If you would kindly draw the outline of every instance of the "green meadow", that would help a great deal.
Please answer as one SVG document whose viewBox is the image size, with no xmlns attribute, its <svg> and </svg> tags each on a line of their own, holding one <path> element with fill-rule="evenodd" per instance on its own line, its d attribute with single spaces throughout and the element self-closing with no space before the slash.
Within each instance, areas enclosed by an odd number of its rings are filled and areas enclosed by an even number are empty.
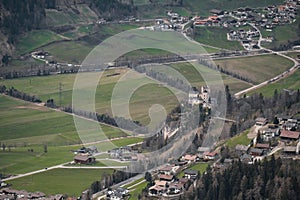
<svg viewBox="0 0 300 200">
<path fill-rule="evenodd" d="M 114 171 L 111 169 L 55 169 L 49 170 L 44 172 L 13 180 L 8 182 L 8 183 L 12 184 L 14 189 L 24 190 L 32 192 L 37 191 L 41 191 L 47 195 L 54 194 L 67 194 L 70 196 L 80 196 L 83 191 L 89 188 L 91 184 L 95 181 L 100 180 L 104 174 L 110 174 Z"/>
<path fill-rule="evenodd" d="M 260 56 L 256 56 L 241 58 L 235 58 L 219 60 L 214 60 L 215 64 L 227 71 L 237 74 L 252 81 L 257 84 L 263 82 L 272 78 L 282 73 L 287 70 L 293 66 L 293 62 L 286 58 L 276 55 L 262 55 Z"/>
</svg>

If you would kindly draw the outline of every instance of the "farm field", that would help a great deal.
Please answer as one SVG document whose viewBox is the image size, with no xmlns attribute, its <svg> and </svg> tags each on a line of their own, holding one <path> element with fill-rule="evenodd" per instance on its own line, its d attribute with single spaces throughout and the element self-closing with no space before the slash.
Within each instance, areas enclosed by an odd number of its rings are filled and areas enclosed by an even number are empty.
<svg viewBox="0 0 300 200">
<path fill-rule="evenodd" d="M 73 84 L 76 76 L 74 73 L 69 75 L 59 75 L 43 77 L 35 77 L 0 81 L 0 84 L 4 84 L 7 87 L 13 87 L 28 94 L 35 94 L 40 97 L 43 102 L 50 98 L 54 99 L 58 106 L 59 104 L 59 97 L 58 86 L 61 82 L 63 86 L 62 95 L 62 105 L 71 105 L 72 101 L 72 94 Z M 138 120 L 142 123 L 149 123 L 148 111 L 149 107 L 156 103 L 160 103 L 165 106 L 168 112 L 178 104 L 177 100 L 171 92 L 166 88 L 161 86 L 154 81 L 145 78 L 136 72 L 136 76 L 133 79 L 122 81 L 122 84 L 128 85 L 139 84 L 150 81 L 151 84 L 147 84 L 136 90 L 130 100 L 130 105 L 132 109 L 130 110 L 134 120 Z M 122 75 L 126 73 L 129 69 L 115 69 L 111 70 L 105 71 L 100 80 L 100 84 L 98 86 L 96 94 L 96 104 L 95 106 L 98 113 L 111 113 L 110 109 L 112 92 L 116 83 Z M 120 72 L 120 75 L 107 77 L 106 75 Z"/>
<path fill-rule="evenodd" d="M 296 90 L 300 89 L 300 78 L 299 80 L 300 75 L 300 71 L 299 69 L 291 75 L 274 83 L 272 83 L 256 90 L 246 95 L 250 95 L 254 93 L 261 93 L 265 96 L 268 97 L 272 97 L 274 93 L 274 92 L 276 88 L 279 94 L 283 89 L 292 90 Z"/>
<path fill-rule="evenodd" d="M 265 6 L 273 4 L 279 4 L 283 2 L 280 0 L 268 0 L 270 1 L 265 0 L 257 2 L 251 1 L 252 0 L 236 1 L 216 0 L 212 3 L 208 3 L 204 1 L 185 0 L 183 3 L 183 6 L 175 6 L 171 7 L 174 12 L 177 12 L 184 16 L 190 16 L 194 14 L 202 16 L 206 16 L 210 15 L 209 10 L 218 8 L 216 9 L 228 10 L 228 11 L 242 7 L 255 7 L 253 8 Z M 138 8 L 141 13 L 138 13 L 144 17 L 151 17 L 147 15 L 144 14 L 145 10 L 140 10 L 142 6 L 142 8 L 143 8 L 147 6 L 151 8 L 152 7 L 148 5 L 150 1 L 144 0 L 134 0 L 134 5 L 138 6 Z M 161 0 L 154 1 L 160 5 L 161 6 L 157 7 L 161 9 L 164 8 L 167 10 L 167 8 L 171 9 L 166 5 L 169 1 Z M 156 15 L 165 13 L 162 11 L 158 13 L 155 13 Z M 149 11 L 145 14 L 152 13 L 154 12 Z"/>
<path fill-rule="evenodd" d="M 209 164 L 210 163 L 205 162 L 201 162 L 199 163 L 193 164 L 193 165 L 188 167 L 187 169 L 189 169 L 199 171 L 199 174 L 202 175 L 206 170 Z M 178 178 L 179 176 L 180 178 L 184 176 L 184 171 L 182 171 L 178 174 Z"/>
<path fill-rule="evenodd" d="M 195 38 L 194 38 L 197 42 L 205 44 L 224 49 L 233 50 L 242 50 L 243 48 L 239 42 L 237 41 L 228 41 L 227 38 L 227 34 L 230 30 L 230 29 L 219 27 L 197 27 L 195 33 Z"/>
<path fill-rule="evenodd" d="M 215 64 L 221 68 L 225 69 L 227 71 L 237 74 L 246 79 L 256 84 L 263 82 L 272 78 L 279 74 L 280 74 L 287 70 L 293 66 L 293 62 L 292 61 L 277 55 L 264 55 L 260 56 L 257 56 L 241 58 L 237 58 L 218 60 L 214 60 Z"/>
<path fill-rule="evenodd" d="M 17 43 L 17 45 L 16 50 L 18 55 L 28 53 L 41 46 L 49 43 L 55 41 L 62 40 L 63 38 L 57 34 L 51 31 L 47 30 L 35 30 L 27 33 L 19 39 L 19 43 Z"/>
<path fill-rule="evenodd" d="M 162 86 L 155 81 L 145 79 L 143 76 L 137 73 L 135 77 L 129 80 L 122 80 L 121 85 L 125 84 L 132 85 L 139 85 L 146 81 L 151 83 L 142 86 L 135 90 L 130 99 L 129 105 L 130 107 L 130 113 L 133 119 L 139 121 L 143 124 L 147 124 L 151 121 L 147 113 L 150 107 L 155 104 L 160 104 L 164 106 L 167 112 L 170 112 L 174 107 L 178 105 L 178 102 L 172 91 Z M 56 75 L 50 76 L 25 78 L 6 80 L 0 80 L 0 84 L 4 84 L 7 87 L 12 87 L 29 94 L 36 94 L 44 103 L 49 99 L 53 99 L 57 105 L 60 105 L 59 98 L 59 84 L 62 83 L 61 104 L 67 106 L 72 104 L 72 92 L 74 81 L 76 77 L 76 74 L 64 74 L 62 75 Z M 120 85 L 119 79 L 128 72 L 128 69 L 112 69 L 104 72 L 100 80 L 95 97 L 97 101 L 95 105 L 97 112 L 111 114 L 111 103 L 112 93 L 117 83 Z M 183 63 L 179 63 L 170 65 L 180 73 L 194 86 L 198 87 L 205 84 L 205 83 L 198 73 L 195 73 L 195 69 L 189 66 L 189 64 Z M 250 87 L 250 84 L 231 77 L 226 75 L 222 75 L 223 80 L 225 85 L 229 85 L 230 89 L 234 92 Z M 206 73 L 208 69 L 212 74 L 216 74 L 216 72 L 207 68 L 201 68 Z M 113 76 L 106 76 L 115 73 L 120 73 L 119 75 Z M 163 70 L 165 69 L 161 68 L 159 69 Z"/>
<path fill-rule="evenodd" d="M 249 130 L 247 130 L 242 133 L 233 137 L 228 140 L 227 140 L 226 144 L 228 147 L 232 147 L 232 148 L 239 144 L 243 145 L 247 145 L 246 146 L 250 143 L 251 140 L 247 137 L 247 135 L 249 132 Z"/>
<path fill-rule="evenodd" d="M 62 42 L 57 42 L 46 46 L 42 48 L 43 50 L 48 52 L 51 56 L 51 60 L 54 60 L 58 62 L 63 63 L 81 64 L 82 62 L 88 54 L 93 48 L 93 46 L 83 41 L 64 41 Z"/>
<path fill-rule="evenodd" d="M 1 95 L 0 98 L 0 115 L 2 119 L 0 123 L 0 141 L 9 145 L 20 146 L 18 145 L 47 144 L 52 146 L 76 144 L 80 144 L 81 142 L 74 124 L 73 116 L 60 112 L 54 111 L 42 106 L 37 106 L 37 105 L 20 101 Z M 102 130 L 106 133 L 106 137 L 113 138 L 127 136 L 127 134 L 116 128 L 113 128 L 105 125 L 101 125 Z M 94 141 L 106 139 L 103 135 L 97 134 Z M 91 129 L 87 133 L 91 136 L 96 130 Z M 90 123 L 89 121 L 82 119 L 83 122 Z"/>
<path fill-rule="evenodd" d="M 41 191 L 47 195 L 60 193 L 61 194 L 67 194 L 71 196 L 80 196 L 81 192 L 89 188 L 92 182 L 102 179 L 100 178 L 105 174 L 110 174 L 114 171 L 110 169 L 55 169 L 49 170 L 44 172 L 21 178 L 10 181 L 8 183 L 12 184 L 14 189 L 24 190 L 32 192 L 37 191 Z"/>
<path fill-rule="evenodd" d="M 46 12 L 46 21 L 48 25 L 53 26 L 60 26 L 68 24 L 68 25 L 72 24 L 87 23 L 91 23 L 96 21 L 98 17 L 97 16 L 86 4 L 80 4 L 76 6 L 76 7 L 80 13 L 80 15 L 76 14 L 71 10 L 63 11 L 65 12 L 60 11 L 60 12 L 54 9 L 47 9 Z"/>
<path fill-rule="evenodd" d="M 171 64 L 170 66 L 175 69 L 187 79 L 192 85 L 192 86 L 197 87 L 199 88 L 200 86 L 207 85 L 204 80 L 202 76 L 202 74 L 201 73 L 199 77 L 199 72 L 204 74 L 208 73 L 212 74 L 216 74 L 220 73 L 206 67 L 198 67 L 199 71 L 193 67 L 188 63 L 177 63 L 175 64 Z M 223 80 L 224 85 L 228 85 L 231 91 L 234 92 L 240 91 L 247 88 L 251 86 L 249 83 L 240 80 L 229 76 L 224 74 L 220 74 Z M 210 82 L 210 84 L 215 84 L 212 82 Z M 195 65 L 196 67 L 199 65 Z"/>
<path fill-rule="evenodd" d="M 293 23 L 275 27 L 272 32 L 268 32 L 264 30 L 262 30 L 262 34 L 264 38 L 265 37 L 269 36 L 274 37 L 274 41 L 271 43 L 266 43 L 268 42 L 263 43 L 263 46 L 267 48 L 282 50 L 289 43 L 291 43 L 299 40 L 300 38 L 299 34 L 300 28 L 299 29 L 300 24 L 299 19 L 300 21 L 300 15 L 297 15 L 296 18 L 296 22 Z"/>
</svg>

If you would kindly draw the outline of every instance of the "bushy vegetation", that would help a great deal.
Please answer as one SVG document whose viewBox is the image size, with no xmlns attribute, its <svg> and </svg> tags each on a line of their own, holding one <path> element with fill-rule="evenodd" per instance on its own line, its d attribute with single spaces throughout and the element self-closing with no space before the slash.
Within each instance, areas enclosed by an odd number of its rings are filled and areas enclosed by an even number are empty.
<svg viewBox="0 0 300 200">
<path fill-rule="evenodd" d="M 287 160 L 283 161 L 280 159 L 275 160 L 273 156 L 270 161 L 266 160 L 260 163 L 255 163 L 254 165 L 244 164 L 240 162 L 235 163 L 223 172 L 214 173 L 209 170 L 203 175 L 197 183 L 196 189 L 190 188 L 186 195 L 187 199 L 202 199 L 206 200 L 221 199 L 227 200 L 238 199 L 280 199 L 284 200 L 288 199 L 293 200 L 297 200 L 300 194 L 299 187 L 300 183 L 299 174 L 300 161 Z"/>
</svg>

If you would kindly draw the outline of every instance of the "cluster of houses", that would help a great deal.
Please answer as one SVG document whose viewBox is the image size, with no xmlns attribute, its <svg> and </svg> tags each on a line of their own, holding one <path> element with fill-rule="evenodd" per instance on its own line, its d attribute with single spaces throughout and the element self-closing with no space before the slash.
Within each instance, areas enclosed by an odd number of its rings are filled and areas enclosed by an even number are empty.
<svg viewBox="0 0 300 200">
<path fill-rule="evenodd" d="M 123 161 L 137 161 L 138 159 L 138 153 L 135 149 L 134 151 L 131 146 L 124 146 L 122 147 L 113 149 L 108 152 L 111 158 L 113 159 L 117 159 Z"/>
<path fill-rule="evenodd" d="M 121 187 L 116 188 L 118 189 L 112 190 L 108 190 L 106 193 L 106 199 L 115 200 L 121 200 L 128 196 L 129 196 L 129 190 L 126 190 L 128 189 Z"/>
<path fill-rule="evenodd" d="M 238 145 L 234 148 L 240 157 L 241 161 L 251 164 L 256 157 L 260 157 L 268 155 L 273 149 L 281 150 L 281 157 L 290 157 L 297 158 L 299 154 L 300 146 L 300 134 L 299 130 L 300 126 L 300 117 L 277 117 L 278 123 L 274 124 L 268 122 L 267 118 L 257 118 L 256 120 L 255 127 L 257 131 L 257 135 L 256 135 L 248 146 L 242 145 Z"/>
<path fill-rule="evenodd" d="M 96 160 L 94 156 L 97 152 L 98 153 L 97 147 L 93 146 L 89 146 L 91 147 L 83 147 L 74 152 L 74 154 L 75 154 L 73 163 L 76 164 L 91 164 L 95 162 Z"/>
<path fill-rule="evenodd" d="M 154 175 L 153 174 L 154 180 L 154 185 L 149 188 L 149 196 L 162 197 L 169 197 L 167 198 L 179 196 L 189 187 L 190 183 L 191 184 L 197 179 L 199 175 L 199 171 L 188 168 L 197 162 L 202 161 L 211 161 L 215 160 L 218 156 L 216 152 L 209 152 L 210 148 L 200 147 L 198 150 L 198 154 L 194 155 L 187 154 L 183 156 L 178 160 L 171 164 L 169 164 L 158 169 Z M 177 178 L 178 174 L 183 174 L 182 177 L 178 177 Z"/>
<path fill-rule="evenodd" d="M 0 190 L 0 200 L 29 200 L 33 199 L 46 200 L 61 200 L 65 199 L 63 195 L 62 194 L 52 195 L 48 197 L 43 193 L 41 192 L 33 192 L 35 193 L 28 192 L 24 190 L 17 190 L 8 188 L 4 188 Z"/>
<path fill-rule="evenodd" d="M 178 13 L 170 11 L 168 13 L 167 11 L 168 18 L 166 19 L 156 19 L 155 22 L 155 26 L 152 26 L 151 29 L 154 30 L 160 30 L 164 31 L 169 30 L 181 30 L 184 28 L 184 24 L 188 22 L 189 18 L 188 17 L 180 16 Z"/>
<path fill-rule="evenodd" d="M 209 108 L 211 107 L 210 98 L 210 90 L 208 86 L 202 86 L 200 89 L 200 91 L 191 91 L 189 92 L 188 103 L 191 105 L 197 105 L 202 104 L 203 106 L 203 108 Z"/>
<path fill-rule="evenodd" d="M 247 7 L 245 8 L 240 8 L 234 11 L 230 12 L 214 9 L 210 11 L 211 16 L 207 17 L 201 17 L 197 16 L 192 19 L 194 26 L 214 26 L 234 28 L 227 35 L 227 39 L 230 40 L 241 41 L 245 49 L 248 50 L 258 49 L 258 43 L 259 31 L 254 29 L 248 29 L 250 30 L 243 29 L 237 30 L 236 28 L 242 27 L 251 24 L 261 29 L 265 29 L 267 31 L 272 31 L 272 29 L 279 25 L 288 24 L 295 22 L 298 8 L 300 5 L 299 0 L 286 0 L 283 5 L 275 6 L 273 5 L 262 8 L 255 9 Z M 263 41 L 271 42 L 275 39 L 269 35 L 267 38 L 263 38 Z"/>
</svg>

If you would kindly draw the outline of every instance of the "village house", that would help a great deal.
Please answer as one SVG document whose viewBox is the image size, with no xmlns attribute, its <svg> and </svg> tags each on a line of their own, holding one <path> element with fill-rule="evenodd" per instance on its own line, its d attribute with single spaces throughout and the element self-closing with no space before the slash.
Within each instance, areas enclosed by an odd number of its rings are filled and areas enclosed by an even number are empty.
<svg viewBox="0 0 300 200">
<path fill-rule="evenodd" d="M 169 165 L 164 167 L 163 167 L 158 170 L 160 174 L 164 174 L 169 175 L 176 174 L 177 170 L 178 172 L 179 166 L 173 165 Z"/>
<path fill-rule="evenodd" d="M 296 151 L 297 147 L 295 146 L 285 146 L 283 150 L 283 153 L 286 155 L 295 155 L 296 153 Z"/>
<path fill-rule="evenodd" d="M 259 149 L 269 150 L 270 149 L 270 145 L 266 143 L 258 143 L 254 146 Z"/>
<path fill-rule="evenodd" d="M 252 156 L 248 154 L 244 154 L 240 157 L 240 161 L 244 163 L 251 164 L 252 164 Z"/>
<path fill-rule="evenodd" d="M 244 145 L 242 145 L 238 144 L 237 146 L 236 144 L 235 151 L 236 152 L 238 156 L 240 156 L 247 152 L 249 148 L 248 146 Z"/>
<path fill-rule="evenodd" d="M 300 132 L 285 130 L 281 130 L 280 137 L 282 140 L 289 141 L 294 140 L 294 141 L 299 139 Z"/>
<path fill-rule="evenodd" d="M 255 120 L 256 121 L 255 125 L 258 126 L 263 126 L 267 124 L 268 120 L 265 118 L 260 117 Z"/>
<path fill-rule="evenodd" d="M 170 182 L 171 181 L 174 179 L 174 175 L 160 174 L 159 173 L 158 177 L 160 181 L 166 181 Z"/>
<path fill-rule="evenodd" d="M 249 155 L 250 154 L 252 156 L 262 156 L 264 154 L 264 150 L 262 149 L 255 148 L 251 148 L 250 151 Z"/>
<path fill-rule="evenodd" d="M 184 188 L 184 187 L 183 183 L 179 182 L 173 182 L 169 184 L 169 186 L 167 194 L 171 195 L 176 194 L 177 194 L 181 193 Z"/>
<path fill-rule="evenodd" d="M 195 170 L 188 169 L 184 170 L 184 176 L 185 178 L 194 180 L 197 179 L 198 175 L 199 177 L 199 172 L 196 170 Z"/>
<path fill-rule="evenodd" d="M 88 154 L 77 154 L 76 156 L 75 154 L 74 161 L 75 163 L 80 164 L 91 164 L 95 162 L 95 157 L 91 156 Z"/>
<path fill-rule="evenodd" d="M 207 160 L 205 161 L 211 160 L 215 160 L 217 157 L 217 152 L 213 152 L 215 151 L 211 152 L 207 152 L 203 154 L 203 160 Z"/>
<path fill-rule="evenodd" d="M 197 155 L 192 155 L 188 154 L 182 157 L 183 162 L 184 161 L 187 161 L 188 163 L 193 162 L 195 162 L 198 157 Z"/>
<path fill-rule="evenodd" d="M 160 181 L 156 180 L 155 183 L 155 185 L 151 186 L 149 189 L 149 195 L 153 196 L 154 195 L 161 195 L 167 191 L 166 189 L 167 187 L 167 181 Z"/>
</svg>

